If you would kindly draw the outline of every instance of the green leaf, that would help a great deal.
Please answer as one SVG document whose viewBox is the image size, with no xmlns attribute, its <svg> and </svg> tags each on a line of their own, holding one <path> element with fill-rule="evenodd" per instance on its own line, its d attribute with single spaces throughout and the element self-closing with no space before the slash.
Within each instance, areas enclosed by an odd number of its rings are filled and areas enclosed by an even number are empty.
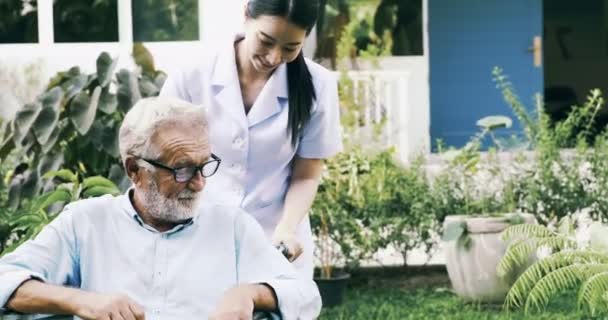
<svg viewBox="0 0 608 320">
<path fill-rule="evenodd" d="M 50 171 L 43 175 L 42 179 L 49 179 L 57 177 L 58 178 L 65 182 L 69 182 L 76 183 L 78 180 L 77 174 L 76 174 L 71 171 L 67 169 L 61 169 L 63 170 L 54 171 Z"/>
<path fill-rule="evenodd" d="M 602 272 L 592 276 L 584 282 L 579 290 L 578 299 L 579 310 L 585 307 L 590 311 L 591 316 L 595 316 L 600 312 L 604 312 L 608 311 L 604 296 L 607 291 L 608 293 L 608 272 Z"/>
<path fill-rule="evenodd" d="M 121 166 L 114 164 L 110 169 L 109 175 L 109 179 L 121 190 L 124 191 L 129 188 L 131 184 L 131 180 L 129 178 L 126 174 L 124 170 Z"/>
<path fill-rule="evenodd" d="M 103 52 L 97 59 L 96 63 L 97 69 L 97 76 L 99 84 L 103 88 L 107 87 L 111 80 L 116 66 L 119 59 L 113 59 L 107 52 Z"/>
<path fill-rule="evenodd" d="M 56 129 L 59 118 L 59 111 L 52 108 L 43 108 L 39 114 L 35 122 L 32 127 L 36 139 L 40 145 L 45 145 L 50 138 L 54 130 Z"/>
<path fill-rule="evenodd" d="M 154 82 L 157 88 L 162 88 L 167 78 L 167 74 L 161 71 L 157 71 L 157 73 L 155 77 L 154 78 Z"/>
<path fill-rule="evenodd" d="M 70 202 L 72 198 L 72 194 L 68 190 L 61 188 L 60 188 L 49 193 L 45 200 L 41 203 L 39 208 L 44 210 L 48 207 L 54 204 L 59 202 L 64 203 L 68 203 Z"/>
<path fill-rule="evenodd" d="M 36 171 L 28 170 L 25 174 L 25 179 L 22 186 L 21 193 L 21 198 L 31 198 L 38 194 L 41 186 L 41 183 Z"/>
<path fill-rule="evenodd" d="M 101 111 L 107 114 L 111 114 L 115 112 L 118 105 L 118 101 L 116 95 L 113 94 L 109 92 L 108 88 L 104 88 L 101 94 L 99 103 L 98 108 Z"/>
<path fill-rule="evenodd" d="M 38 99 L 40 102 L 42 106 L 42 108 L 51 108 L 55 110 L 59 111 L 59 107 L 61 100 L 63 97 L 63 92 L 61 88 L 55 87 L 38 97 Z"/>
<path fill-rule="evenodd" d="M 83 190 L 83 196 L 87 198 L 92 197 L 96 197 L 108 194 L 115 195 L 119 195 L 121 191 L 114 187 L 96 186 Z"/>
<path fill-rule="evenodd" d="M 608 264 L 590 263 L 592 264 L 575 264 L 558 269 L 549 273 L 537 282 L 529 293 L 524 307 L 526 314 L 534 309 L 539 311 L 545 308 L 551 298 L 568 289 L 573 288 L 579 284 L 581 284 L 593 275 L 599 273 L 608 271 Z"/>
<path fill-rule="evenodd" d="M 14 177 L 11 182 L 8 189 L 8 207 L 14 209 L 18 207 L 20 203 L 21 199 L 21 193 L 23 184 L 25 181 L 25 175 L 21 174 Z"/>
<path fill-rule="evenodd" d="M 40 146 L 46 144 L 50 137 L 58 122 L 60 109 L 59 108 L 63 94 L 62 88 L 56 87 L 38 97 L 41 104 L 41 109 L 32 126 L 32 129 Z"/>
<path fill-rule="evenodd" d="M 514 271 L 519 267 L 525 265 L 529 262 L 532 255 L 539 247 L 548 247 L 554 252 L 567 248 L 574 247 L 576 246 L 576 242 L 564 236 L 550 236 L 541 238 L 531 237 L 523 237 L 510 244 L 500 261 L 497 267 L 497 273 L 501 278 Z"/>
<path fill-rule="evenodd" d="M 49 153 L 41 157 L 37 167 L 37 171 L 38 175 L 44 178 L 45 174 L 51 171 L 56 172 L 62 165 L 64 160 L 64 156 L 62 152 L 57 152 L 53 153 Z"/>
<path fill-rule="evenodd" d="M 127 70 L 123 69 L 118 72 L 117 76 L 118 84 L 117 96 L 119 108 L 125 112 L 129 110 L 136 102 L 140 100 L 142 96 L 139 88 L 137 75 Z"/>
<path fill-rule="evenodd" d="M 465 250 L 469 250 L 472 244 L 472 239 L 470 235 L 466 233 L 464 233 L 458 238 L 457 242 L 457 246 L 464 249 Z"/>
<path fill-rule="evenodd" d="M 565 251 L 556 253 L 544 259 L 538 261 L 528 268 L 516 281 L 511 287 L 506 297 L 504 305 L 506 309 L 511 309 L 517 307 L 523 307 L 530 291 L 544 276 L 556 270 L 573 264 L 592 263 L 608 263 L 608 256 L 600 253 L 587 251 Z"/>
<path fill-rule="evenodd" d="M 88 76 L 83 74 L 78 75 L 74 76 L 67 81 L 61 84 L 65 91 L 65 100 L 68 101 L 79 93 L 84 89 L 88 82 Z"/>
<path fill-rule="evenodd" d="M 97 108 L 99 102 L 101 91 L 101 87 L 97 86 L 90 97 L 86 92 L 82 92 L 76 96 L 70 105 L 71 113 L 70 119 L 71 119 L 78 132 L 82 135 L 86 135 L 95 119 Z"/>
<path fill-rule="evenodd" d="M 120 128 L 116 125 L 114 128 L 110 127 L 106 128 L 103 132 L 103 145 L 102 143 L 103 150 L 114 158 L 118 158 L 120 154 L 119 149 L 118 137 Z"/>
<path fill-rule="evenodd" d="M 113 158 L 119 158 L 118 135 L 119 127 L 113 119 L 104 123 L 101 119 L 97 119 L 94 123 L 87 135 L 95 148 L 100 151 L 103 151 L 110 155 Z"/>
<path fill-rule="evenodd" d="M 116 185 L 113 182 L 106 178 L 99 176 L 93 176 L 95 177 L 91 177 L 84 179 L 82 185 L 83 189 L 86 189 L 99 186 L 104 187 L 117 189 Z"/>
<path fill-rule="evenodd" d="M 60 126 L 56 126 L 54 130 L 52 131 L 45 144 L 41 145 L 41 150 L 43 154 L 45 154 L 52 150 L 53 148 L 56 144 L 59 138 L 61 131 L 59 127 Z"/>
<path fill-rule="evenodd" d="M 526 222 L 523 216 L 519 214 L 515 214 L 506 217 L 507 222 L 511 225 L 516 225 L 523 224 Z"/>
<path fill-rule="evenodd" d="M 155 75 L 155 71 L 154 60 L 152 55 L 145 47 L 142 43 L 136 42 L 133 46 L 133 57 L 136 64 L 142 68 L 143 73 L 148 75 L 152 77 Z"/>
<path fill-rule="evenodd" d="M 0 145 L 0 160 L 4 159 L 14 150 L 16 146 L 11 134 L 7 139 L 6 139 L 2 145 Z"/>
<path fill-rule="evenodd" d="M 32 126 L 39 114 L 41 110 L 41 104 L 37 102 L 33 102 L 35 103 L 26 104 L 22 109 L 17 112 L 14 122 L 14 126 L 15 130 L 14 132 L 13 139 L 15 145 L 22 145 L 23 140 L 30 130 Z"/>
<path fill-rule="evenodd" d="M 508 227 L 502 232 L 501 237 L 503 241 L 508 242 L 515 238 L 526 238 L 537 237 L 539 238 L 552 236 L 557 235 L 546 227 L 541 225 L 527 224 L 520 224 L 518 225 L 513 225 Z"/>
<path fill-rule="evenodd" d="M 476 122 L 477 126 L 478 126 L 490 131 L 493 130 L 500 128 L 510 128 L 512 125 L 512 119 L 506 116 L 502 116 L 496 115 L 498 116 L 491 116 L 485 117 L 481 119 Z"/>
<path fill-rule="evenodd" d="M 444 231 L 442 238 L 443 241 L 451 241 L 459 239 L 462 235 L 466 233 L 467 229 L 466 222 L 462 221 L 455 221 L 448 224 L 447 225 Z"/>
<path fill-rule="evenodd" d="M 147 78 L 149 77 L 142 77 L 142 78 L 139 82 L 139 88 L 141 93 L 143 97 L 147 97 L 156 96 L 158 95 L 160 91 L 160 87 L 157 87 L 154 82 L 149 79 Z"/>
</svg>

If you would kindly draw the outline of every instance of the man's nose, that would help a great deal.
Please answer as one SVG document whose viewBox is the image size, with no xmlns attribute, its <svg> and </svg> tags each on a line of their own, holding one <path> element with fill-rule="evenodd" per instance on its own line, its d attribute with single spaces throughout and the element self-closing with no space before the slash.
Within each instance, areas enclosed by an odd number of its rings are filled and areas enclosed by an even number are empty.
<svg viewBox="0 0 608 320">
<path fill-rule="evenodd" d="M 206 183 L 206 178 L 202 176 L 201 172 L 197 171 L 193 177 L 192 177 L 188 183 L 188 188 L 194 192 L 198 192 L 202 191 Z"/>
</svg>

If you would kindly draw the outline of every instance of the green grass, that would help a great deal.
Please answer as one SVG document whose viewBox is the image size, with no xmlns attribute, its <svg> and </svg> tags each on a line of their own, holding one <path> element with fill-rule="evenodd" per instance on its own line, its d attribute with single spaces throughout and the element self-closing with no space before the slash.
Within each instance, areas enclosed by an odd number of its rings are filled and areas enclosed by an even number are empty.
<svg viewBox="0 0 608 320">
<path fill-rule="evenodd" d="M 351 285 L 347 289 L 345 302 L 337 307 L 324 309 L 319 319 L 329 319 L 333 320 L 348 319 L 396 319 L 400 320 L 415 319 L 431 319 L 435 320 L 448 319 L 474 320 L 541 319 L 551 320 L 592 319 L 577 311 L 575 304 L 576 298 L 575 294 L 566 294 L 553 301 L 544 312 L 525 315 L 521 312 L 512 312 L 508 314 L 502 310 L 502 305 L 494 305 L 467 303 L 460 299 L 448 289 L 447 277 L 445 277 L 444 284 L 437 280 L 436 273 L 431 280 L 425 282 L 425 276 L 397 276 L 392 280 L 385 275 L 381 276 L 356 277 Z M 423 278 L 412 283 L 405 277 L 414 278 Z"/>
</svg>

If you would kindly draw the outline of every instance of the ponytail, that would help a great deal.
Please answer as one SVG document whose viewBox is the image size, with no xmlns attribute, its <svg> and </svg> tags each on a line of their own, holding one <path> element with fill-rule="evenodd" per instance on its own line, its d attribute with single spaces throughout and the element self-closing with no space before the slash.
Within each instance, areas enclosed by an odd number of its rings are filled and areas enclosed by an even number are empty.
<svg viewBox="0 0 608 320">
<path fill-rule="evenodd" d="M 312 80 L 312 77 L 309 71 L 302 51 L 301 50 L 296 59 L 291 62 L 287 63 L 288 99 L 289 104 L 288 115 L 288 132 L 291 136 L 292 144 L 295 147 L 304 127 L 307 123 L 311 116 L 311 112 L 313 100 L 316 100 L 316 95 Z"/>
</svg>

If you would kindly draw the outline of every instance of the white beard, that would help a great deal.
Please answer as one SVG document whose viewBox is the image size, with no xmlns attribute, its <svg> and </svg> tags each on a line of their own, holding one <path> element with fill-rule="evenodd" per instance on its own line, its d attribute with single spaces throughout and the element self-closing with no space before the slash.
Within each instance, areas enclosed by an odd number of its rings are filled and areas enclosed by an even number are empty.
<svg viewBox="0 0 608 320">
<path fill-rule="evenodd" d="M 160 221 L 173 223 L 178 222 L 193 218 L 197 215 L 196 210 L 200 204 L 201 192 L 194 192 L 188 189 L 185 189 L 178 194 L 176 198 L 172 199 L 167 198 L 159 192 L 157 183 L 153 179 L 149 179 L 148 190 L 143 193 L 143 199 L 149 215 L 153 218 Z"/>
</svg>

